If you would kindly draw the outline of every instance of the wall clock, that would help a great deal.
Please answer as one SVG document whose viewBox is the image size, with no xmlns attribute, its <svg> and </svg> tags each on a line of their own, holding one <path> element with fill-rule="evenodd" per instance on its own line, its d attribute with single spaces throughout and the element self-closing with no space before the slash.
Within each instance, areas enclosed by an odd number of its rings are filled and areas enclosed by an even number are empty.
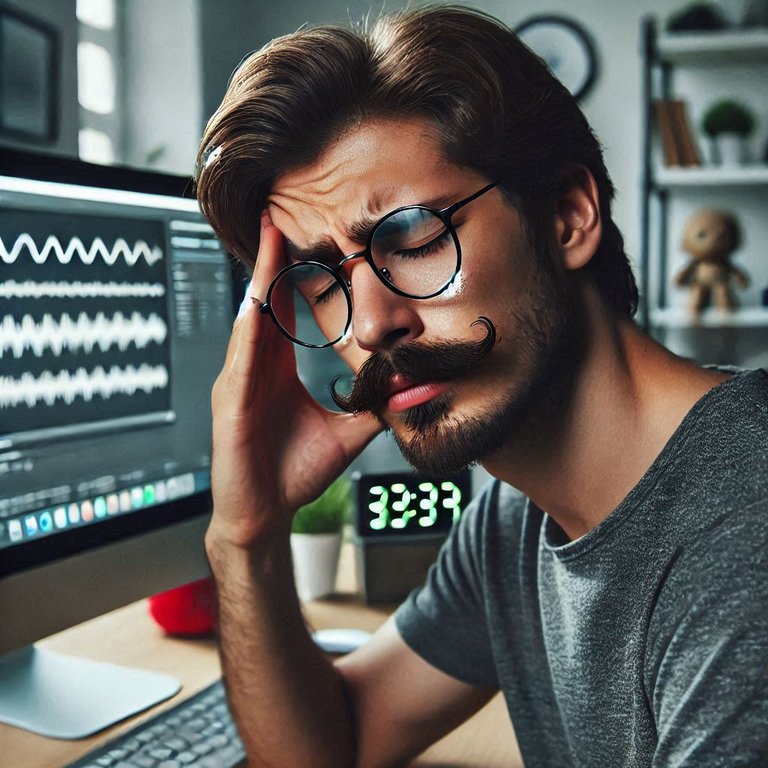
<svg viewBox="0 0 768 768">
<path fill-rule="evenodd" d="M 527 46 L 543 59 L 552 72 L 578 101 L 588 93 L 594 83 L 597 72 L 597 60 L 594 46 L 587 32 L 574 22 L 566 18 L 557 16 L 537 16 L 528 19 L 515 28 L 515 32 Z"/>
</svg>

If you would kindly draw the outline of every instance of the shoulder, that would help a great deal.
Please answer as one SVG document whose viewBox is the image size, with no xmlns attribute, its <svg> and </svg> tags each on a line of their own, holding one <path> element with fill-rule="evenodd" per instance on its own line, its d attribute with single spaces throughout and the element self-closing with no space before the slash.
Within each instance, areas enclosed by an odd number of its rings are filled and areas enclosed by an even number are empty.
<svg viewBox="0 0 768 768">
<path fill-rule="evenodd" d="M 644 686 L 656 720 L 659 737 L 657 757 L 663 765 L 698 766 L 753 765 L 755 752 L 765 748 L 763 725 L 768 717 L 768 698 L 765 687 L 765 671 L 768 666 L 768 531 L 768 503 L 761 501 L 732 513 L 679 550 L 670 563 L 666 579 L 661 586 L 647 641 Z"/>
<path fill-rule="evenodd" d="M 747 517 L 755 515 L 768 497 L 768 374 L 760 369 L 748 371 L 738 371 L 703 397 L 688 414 L 670 444 L 674 445 L 660 465 L 658 494 L 667 508 L 680 510 L 681 517 L 670 516 L 665 525 L 686 528 L 686 541 L 700 540 L 704 547 L 708 535 L 717 537 L 717 527 L 723 522 L 719 535 L 726 535 L 730 525 L 738 526 L 739 510 L 751 509 Z"/>
<path fill-rule="evenodd" d="M 768 613 L 763 609 L 768 603 L 768 495 L 744 507 L 733 510 L 680 546 L 668 563 L 667 571 L 658 590 L 651 626 L 649 649 L 659 658 L 670 645 L 675 637 L 700 633 L 711 638 L 732 632 L 768 636 Z"/>
<path fill-rule="evenodd" d="M 768 450 L 766 439 L 768 435 L 768 372 L 762 369 L 745 370 L 727 369 L 733 376 L 716 387 L 699 403 L 697 425 L 701 431 L 711 430 L 715 436 L 723 437 L 719 446 L 725 456 L 734 451 L 742 452 L 746 449 L 765 460 Z"/>
<path fill-rule="evenodd" d="M 679 548 L 671 564 L 662 594 L 684 590 L 691 594 L 704 594 L 720 588 L 725 589 L 731 594 L 742 585 L 755 589 L 768 587 L 768 493 L 744 507 L 732 509 L 715 523 L 702 530 Z"/>
</svg>

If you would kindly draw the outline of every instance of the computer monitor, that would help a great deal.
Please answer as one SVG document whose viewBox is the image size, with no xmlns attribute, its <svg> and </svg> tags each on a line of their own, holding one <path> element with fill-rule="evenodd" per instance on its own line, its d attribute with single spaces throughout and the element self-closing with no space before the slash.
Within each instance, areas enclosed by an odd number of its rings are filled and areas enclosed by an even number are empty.
<svg viewBox="0 0 768 768">
<path fill-rule="evenodd" d="M 139 672 L 111 669 L 118 677 L 98 683 L 95 670 L 44 654 L 31 645 L 41 638 L 138 599 L 208 574 L 202 539 L 210 513 L 210 389 L 223 360 L 236 305 L 230 261 L 199 212 L 189 180 L 30 155 L 4 153 L 0 161 L 0 656 L 0 720 L 56 736 L 83 736 L 175 692 L 175 681 L 148 676 L 158 690 L 148 694 Z M 70 721 L 86 713 L 86 723 Z M 102 687 L 108 700 L 97 700 Z"/>
</svg>

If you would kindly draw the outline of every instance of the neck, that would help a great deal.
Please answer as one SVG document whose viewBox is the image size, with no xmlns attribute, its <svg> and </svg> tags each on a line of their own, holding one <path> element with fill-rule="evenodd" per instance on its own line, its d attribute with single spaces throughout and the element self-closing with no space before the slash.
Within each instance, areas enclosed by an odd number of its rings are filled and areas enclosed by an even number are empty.
<svg viewBox="0 0 768 768">
<path fill-rule="evenodd" d="M 614 318 L 595 295 L 586 296 L 588 344 L 564 412 L 549 416 L 482 464 L 488 472 L 519 489 L 555 520 L 571 540 L 578 538 L 603 521 L 645 474 L 696 401 L 728 375 L 705 369 L 676 356 L 644 334 L 631 321 Z"/>
</svg>

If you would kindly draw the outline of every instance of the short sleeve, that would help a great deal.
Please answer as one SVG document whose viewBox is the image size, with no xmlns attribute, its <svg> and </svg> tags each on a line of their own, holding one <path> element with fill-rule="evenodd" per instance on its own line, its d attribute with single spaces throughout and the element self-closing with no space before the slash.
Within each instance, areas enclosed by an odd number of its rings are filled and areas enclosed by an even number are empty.
<svg viewBox="0 0 768 768">
<path fill-rule="evenodd" d="M 658 740 L 652 768 L 768 768 L 768 534 L 768 504 L 763 504 L 728 517 L 728 523 L 711 532 L 693 546 L 682 551 L 662 589 L 650 633 L 646 685 L 657 726 Z"/>
<path fill-rule="evenodd" d="M 498 496 L 498 483 L 491 483 L 470 504 L 458 524 L 451 533 L 429 572 L 424 586 L 412 593 L 395 614 L 396 625 L 405 642 L 427 662 L 459 680 L 478 687 L 497 688 L 498 682 L 492 652 L 484 600 L 484 542 L 489 516 L 496 504 Z"/>
</svg>

